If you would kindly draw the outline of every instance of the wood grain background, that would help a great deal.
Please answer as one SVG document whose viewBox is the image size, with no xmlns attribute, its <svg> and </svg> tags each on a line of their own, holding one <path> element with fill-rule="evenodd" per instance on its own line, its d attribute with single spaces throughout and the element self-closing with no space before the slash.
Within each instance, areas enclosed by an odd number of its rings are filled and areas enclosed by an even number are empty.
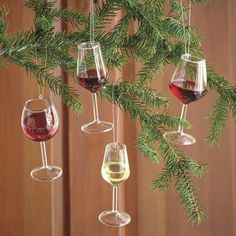
<svg viewBox="0 0 236 236">
<path fill-rule="evenodd" d="M 111 208 L 111 187 L 101 179 L 100 172 L 105 145 L 113 140 L 111 133 L 93 136 L 84 134 L 80 130 L 80 126 L 92 119 L 91 98 L 89 93 L 80 88 L 81 96 L 86 111 L 79 117 L 62 106 L 58 98 L 52 97 L 60 114 L 61 120 L 60 132 L 48 145 L 50 160 L 53 164 L 62 166 L 64 170 L 63 178 L 51 184 L 34 182 L 29 175 L 30 170 L 41 163 L 39 145 L 29 140 L 23 136 L 20 125 L 21 112 L 25 101 L 29 98 L 37 96 L 37 89 L 35 81 L 28 78 L 20 69 L 13 65 L 8 65 L 0 70 L 0 102 L 1 106 L 0 121 L 0 148 L 1 152 L 0 179 L 0 236 L 115 236 L 236 236 L 235 216 L 236 212 L 236 167 L 235 126 L 233 121 L 230 117 L 228 126 L 224 132 L 220 147 L 211 149 L 207 145 L 204 140 L 208 126 L 207 116 L 211 105 L 216 99 L 216 95 L 211 94 L 202 100 L 190 106 L 187 114 L 192 123 L 192 128 L 189 132 L 196 137 L 198 141 L 195 145 L 185 148 L 186 152 L 192 153 L 194 158 L 208 164 L 208 174 L 199 179 L 199 189 L 201 194 L 202 202 L 207 214 L 207 220 L 198 227 L 194 227 L 185 221 L 185 216 L 174 189 L 165 194 L 151 192 L 151 181 L 161 168 L 140 156 L 133 147 L 138 130 L 137 126 L 125 115 L 120 112 L 119 133 L 119 140 L 127 144 L 131 169 L 131 178 L 120 188 L 119 201 L 120 208 L 129 212 L 132 217 L 132 221 L 128 226 L 121 229 L 108 228 L 100 224 L 97 218 L 100 212 Z M 213 0 L 209 6 L 195 6 L 193 13 L 193 23 L 203 32 L 207 32 L 202 46 L 208 59 L 219 72 L 225 74 L 235 85 L 236 38 L 235 17 L 236 4 L 235 0 Z M 4 3 L 10 7 L 9 18 L 11 31 L 16 32 L 32 27 L 32 12 L 22 7 L 22 1 L 0 0 L 0 4 Z M 152 85 L 157 89 L 162 90 L 173 102 L 173 108 L 175 112 L 180 113 L 181 105 L 168 90 L 168 83 L 174 68 L 170 68 Z M 121 77 L 126 79 L 138 69 L 132 64 L 121 72 L 116 71 L 110 76 L 111 80 Z M 111 105 L 106 103 L 99 103 L 100 116 L 105 120 L 111 121 Z M 70 7 L 79 7 L 85 10 L 89 6 L 87 1 L 68 0 L 58 4 Z M 68 82 L 74 86 L 73 79 L 68 78 Z"/>
</svg>

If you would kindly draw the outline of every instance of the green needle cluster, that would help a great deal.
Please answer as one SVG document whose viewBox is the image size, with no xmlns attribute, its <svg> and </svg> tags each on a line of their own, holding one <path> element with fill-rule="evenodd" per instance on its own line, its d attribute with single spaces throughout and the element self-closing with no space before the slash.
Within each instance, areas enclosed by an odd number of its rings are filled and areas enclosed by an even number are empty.
<svg viewBox="0 0 236 236">
<path fill-rule="evenodd" d="M 184 30 L 181 20 L 181 12 L 182 8 L 179 0 L 100 0 L 95 7 L 95 40 L 100 42 L 105 60 L 109 70 L 120 69 L 129 63 L 138 63 L 142 66 L 136 75 L 130 75 L 129 82 L 117 82 L 113 84 L 108 84 L 99 91 L 99 96 L 111 102 L 113 101 L 136 122 L 140 125 L 140 132 L 136 141 L 137 148 L 144 156 L 157 164 L 164 163 L 164 168 L 153 181 L 153 190 L 167 191 L 172 183 L 176 187 L 181 203 L 186 211 L 187 219 L 193 223 L 199 224 L 204 220 L 205 216 L 200 203 L 198 190 L 193 178 L 203 175 L 205 166 L 193 160 L 179 148 L 167 142 L 163 137 L 163 133 L 170 128 L 178 128 L 179 118 L 171 112 L 168 100 L 162 93 L 151 88 L 151 82 L 158 79 L 158 75 L 164 73 L 167 65 L 178 65 L 180 57 L 184 52 L 184 31 L 188 31 L 191 35 L 191 52 L 196 56 L 202 56 L 201 45 L 202 36 L 197 36 L 196 29 L 188 27 Z M 15 34 L 9 33 L 6 17 L 8 10 L 5 6 L 0 6 L 0 55 L 1 65 L 7 62 L 16 64 L 27 72 L 31 78 L 36 79 L 38 84 L 48 86 L 52 92 L 61 97 L 64 104 L 79 114 L 83 110 L 78 91 L 64 82 L 63 78 L 55 76 L 51 71 L 59 67 L 73 80 L 76 73 L 76 64 L 77 44 L 89 40 L 89 16 L 78 9 L 60 9 L 55 7 L 55 1 L 43 0 L 26 0 L 24 6 L 31 9 L 35 12 L 34 27 L 30 30 Z M 219 94 L 219 99 L 212 107 L 209 120 L 209 131 L 206 138 L 210 145 L 219 144 L 222 130 L 227 125 L 227 118 L 230 113 L 235 117 L 236 113 L 236 87 L 232 86 L 224 77 L 216 73 L 212 68 L 208 68 L 208 91 Z M 73 30 L 66 32 L 56 31 L 55 24 L 58 20 L 72 25 Z M 113 20 L 118 14 L 122 16 L 115 26 L 111 27 Z M 206 4 L 207 0 L 192 0 L 197 4 Z M 184 125 L 187 129 L 191 125 L 186 121 Z M 184 15 L 187 16 L 187 9 L 184 5 Z M 135 23 L 135 29 L 130 30 Z"/>
</svg>

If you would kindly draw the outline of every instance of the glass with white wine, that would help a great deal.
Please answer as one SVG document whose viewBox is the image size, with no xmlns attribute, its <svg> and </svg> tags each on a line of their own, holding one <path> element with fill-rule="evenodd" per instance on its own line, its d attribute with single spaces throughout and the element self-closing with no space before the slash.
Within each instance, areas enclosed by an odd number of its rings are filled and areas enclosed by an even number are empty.
<svg viewBox="0 0 236 236">
<path fill-rule="evenodd" d="M 114 142 L 116 143 L 111 143 L 106 146 L 103 163 L 101 171 L 102 176 L 105 181 L 112 185 L 113 189 L 112 210 L 102 212 L 99 216 L 99 220 L 104 224 L 110 226 L 116 227 L 120 227 L 126 225 L 131 221 L 131 217 L 127 213 L 123 212 L 119 212 L 117 209 L 118 201 L 118 185 L 125 181 L 129 178 L 130 172 L 127 151 L 125 144 L 118 143 Z"/>
</svg>

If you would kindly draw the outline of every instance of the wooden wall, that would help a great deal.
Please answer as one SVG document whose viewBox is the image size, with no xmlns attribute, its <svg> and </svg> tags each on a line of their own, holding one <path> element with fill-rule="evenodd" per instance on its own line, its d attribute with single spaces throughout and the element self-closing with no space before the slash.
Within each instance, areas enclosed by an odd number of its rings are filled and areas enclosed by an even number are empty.
<svg viewBox="0 0 236 236">
<path fill-rule="evenodd" d="M 15 235 L 24 236 L 39 236 L 43 235 L 48 236 L 58 236 L 62 235 L 63 223 L 62 184 L 63 178 L 53 183 L 41 183 L 33 181 L 30 176 L 30 171 L 34 168 L 41 165 L 41 157 L 39 143 L 32 142 L 23 135 L 20 124 L 21 114 L 25 101 L 30 98 L 34 98 L 38 96 L 38 91 L 35 79 L 30 80 L 27 76 L 21 69 L 14 65 L 6 64 L 6 67 L 1 67 L 0 74 L 0 101 L 1 105 L 0 126 L 0 148 L 1 152 L 0 179 L 0 207 L 1 211 L 0 222 L 0 236 L 11 236 Z M 10 9 L 8 18 L 10 25 L 10 31 L 13 32 L 30 29 L 33 25 L 33 13 L 29 10 L 22 7 L 22 1 L 5 1 L 1 0 L 0 4 L 6 4 Z M 47 143 L 47 149 L 50 162 L 56 165 L 62 165 L 63 146 L 62 145 L 63 123 L 61 123 L 60 130 L 54 140 Z M 60 101 L 56 99 L 53 99 L 56 105 L 61 118 L 62 109 Z M 47 96 L 51 96 L 47 91 Z"/>
<path fill-rule="evenodd" d="M 100 171 L 105 145 L 113 140 L 111 133 L 91 136 L 80 132 L 80 126 L 92 119 L 92 112 L 91 95 L 79 87 L 85 111 L 79 118 L 71 111 L 62 106 L 58 98 L 53 98 L 61 117 L 61 126 L 59 134 L 48 145 L 51 160 L 54 164 L 63 166 L 64 172 L 63 178 L 51 184 L 34 182 L 29 175 L 30 170 L 40 164 L 40 152 L 38 145 L 30 141 L 23 136 L 20 126 L 20 116 L 25 100 L 37 94 L 37 88 L 34 81 L 29 79 L 20 69 L 13 65 L 8 65 L 0 70 L 0 102 L 1 106 L 0 125 L 0 148 L 1 152 L 0 179 L 0 236 L 7 236 L 52 236 L 157 236 L 201 236 L 236 236 L 236 227 L 234 222 L 236 211 L 236 172 L 235 125 L 230 117 L 228 127 L 224 132 L 220 147 L 211 149 L 207 145 L 204 140 L 207 130 L 207 116 L 211 105 L 217 97 L 213 94 L 208 96 L 201 101 L 189 106 L 188 115 L 193 127 L 189 132 L 195 136 L 198 141 L 195 145 L 185 148 L 186 152 L 192 153 L 194 158 L 208 164 L 208 173 L 198 182 L 203 204 L 207 214 L 207 220 L 198 227 L 194 227 L 185 221 L 183 212 L 174 189 L 165 194 L 151 192 L 151 181 L 161 168 L 140 156 L 133 147 L 138 127 L 125 115 L 120 112 L 119 135 L 120 141 L 127 144 L 131 169 L 131 178 L 120 188 L 119 201 L 120 207 L 130 213 L 133 221 L 127 227 L 120 229 L 109 228 L 100 224 L 97 218 L 100 212 L 111 208 L 111 187 L 101 178 Z M 195 6 L 193 13 L 193 22 L 202 32 L 207 31 L 203 44 L 207 59 L 216 67 L 218 71 L 228 76 L 232 83 L 236 84 L 234 67 L 236 51 L 235 40 L 236 40 L 235 17 L 236 4 L 234 0 L 214 0 L 208 7 Z M 5 0 L 0 0 L 0 3 L 6 3 L 11 9 L 9 16 L 11 31 L 16 32 L 32 26 L 32 15 L 30 11 L 21 7 L 21 1 Z M 152 85 L 157 89 L 164 90 L 167 96 L 171 98 L 174 104 L 173 109 L 179 114 L 181 105 L 168 90 L 168 83 L 174 68 L 169 68 L 167 72 Z M 106 103 L 99 103 L 99 110 L 102 119 L 111 121 L 111 105 Z M 63 2 L 63 6 L 76 7 L 87 9 L 88 1 L 67 0 Z M 111 81 L 122 76 L 126 78 L 129 73 L 134 73 L 137 68 L 130 66 L 122 72 L 114 72 L 110 77 Z M 68 78 L 69 83 L 74 86 L 73 79 Z"/>
</svg>

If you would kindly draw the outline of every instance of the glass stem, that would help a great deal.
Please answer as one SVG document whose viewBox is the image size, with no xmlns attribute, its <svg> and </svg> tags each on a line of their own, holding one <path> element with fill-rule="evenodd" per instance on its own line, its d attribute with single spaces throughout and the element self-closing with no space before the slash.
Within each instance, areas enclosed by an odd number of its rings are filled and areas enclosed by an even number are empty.
<svg viewBox="0 0 236 236">
<path fill-rule="evenodd" d="M 42 160 L 43 168 L 47 168 L 48 167 L 47 160 L 46 148 L 45 143 L 43 140 L 41 143 L 40 141 L 40 146 L 41 150 Z"/>
<path fill-rule="evenodd" d="M 178 132 L 182 135 L 184 127 L 183 126 L 186 116 L 187 109 L 187 105 L 185 104 L 183 104 L 180 118 L 180 124 L 179 125 Z"/>
<path fill-rule="evenodd" d="M 94 121 L 99 122 L 98 108 L 97 99 L 97 94 L 96 93 L 92 93 L 92 97 L 93 109 Z"/>
<path fill-rule="evenodd" d="M 112 202 L 112 212 L 117 212 L 118 210 L 117 211 L 118 201 L 118 187 L 113 187 L 113 191 Z"/>
</svg>

